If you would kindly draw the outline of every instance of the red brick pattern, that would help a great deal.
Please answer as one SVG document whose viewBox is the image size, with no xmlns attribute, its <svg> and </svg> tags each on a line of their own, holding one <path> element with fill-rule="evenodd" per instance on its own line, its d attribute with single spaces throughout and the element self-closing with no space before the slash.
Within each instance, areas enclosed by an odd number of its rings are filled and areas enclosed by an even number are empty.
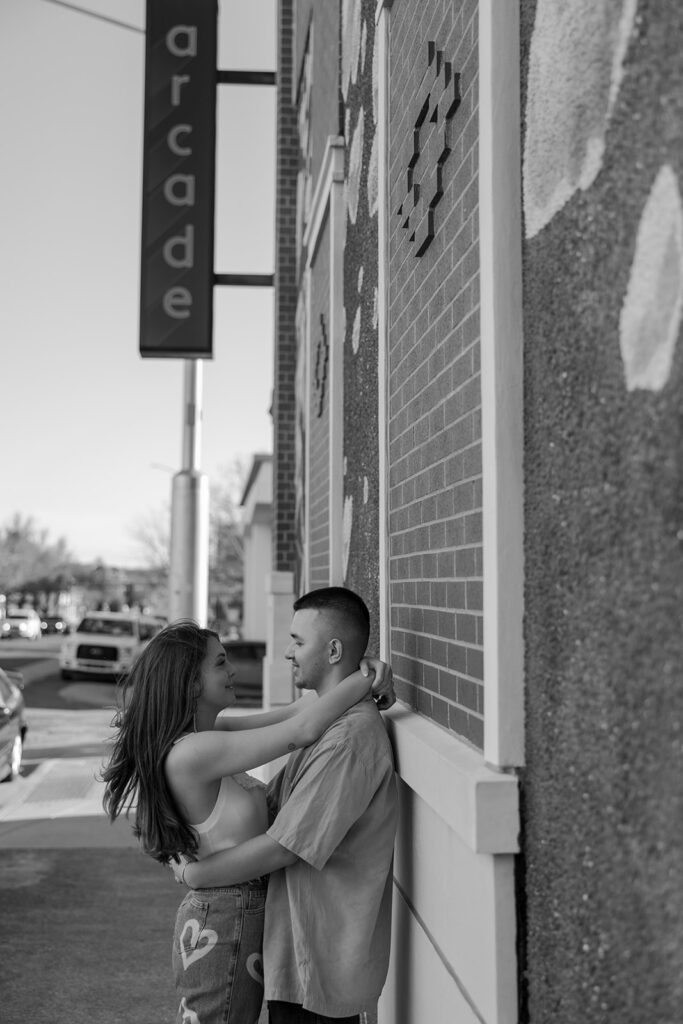
<svg viewBox="0 0 683 1024">
<path fill-rule="evenodd" d="M 417 5 L 401 0 L 392 7 L 391 38 L 389 189 L 390 230 L 389 249 L 389 467 L 391 658 L 399 695 L 420 712 L 480 748 L 483 744 L 483 641 L 481 413 L 479 326 L 477 146 L 477 7 L 475 0 L 460 0 L 445 5 L 431 0 Z M 428 58 L 436 46 L 459 76 L 460 104 L 447 123 L 449 158 L 439 166 L 441 195 L 432 215 L 433 238 L 426 247 L 411 240 L 398 211 L 407 194 L 409 164 L 415 151 L 415 126 L 422 108 L 438 84 Z M 430 160 L 435 147 L 423 145 L 422 161 Z"/>
<path fill-rule="evenodd" d="M 273 487 L 273 569 L 280 571 L 295 571 L 297 566 L 295 518 L 295 392 L 296 346 L 295 322 L 297 297 L 296 280 L 296 191 L 299 156 L 296 113 L 292 100 L 293 60 L 292 53 L 293 31 L 293 0 L 279 0 L 279 16 L 276 195 L 274 384 L 272 413 L 274 434 Z"/>
</svg>

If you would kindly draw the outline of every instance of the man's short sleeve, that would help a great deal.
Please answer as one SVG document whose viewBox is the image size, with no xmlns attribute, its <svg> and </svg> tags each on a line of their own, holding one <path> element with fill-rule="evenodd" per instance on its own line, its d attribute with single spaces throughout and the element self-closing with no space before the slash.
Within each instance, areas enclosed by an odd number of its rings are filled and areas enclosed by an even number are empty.
<svg viewBox="0 0 683 1024">
<path fill-rule="evenodd" d="M 268 811 L 268 819 L 271 825 L 277 814 L 280 798 L 281 790 L 283 785 L 286 767 L 282 767 L 279 771 L 266 785 L 266 799 Z"/>
<path fill-rule="evenodd" d="M 372 773 L 354 751 L 343 743 L 322 746 L 314 751 L 296 778 L 292 790 L 266 834 L 318 870 L 322 869 L 329 858 L 351 827 L 366 809 L 374 794 L 375 782 Z"/>
</svg>

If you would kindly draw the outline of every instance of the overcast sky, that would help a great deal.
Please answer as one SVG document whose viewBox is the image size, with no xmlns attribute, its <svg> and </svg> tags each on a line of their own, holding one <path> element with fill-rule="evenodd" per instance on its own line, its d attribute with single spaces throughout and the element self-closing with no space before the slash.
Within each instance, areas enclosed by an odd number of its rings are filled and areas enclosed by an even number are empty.
<svg viewBox="0 0 683 1024">
<path fill-rule="evenodd" d="M 0 526 L 16 512 L 33 517 L 53 540 L 63 535 L 77 558 L 121 565 L 140 564 L 140 551 L 131 533 L 140 518 L 162 512 L 169 499 L 172 473 L 181 467 L 183 374 L 181 360 L 141 359 L 138 353 L 142 139 L 144 86 L 144 33 L 145 0 L 73 0 L 73 6 L 134 26 L 127 29 L 48 0 L 0 0 L 0 92 L 3 102 L 0 178 L 0 397 L 2 417 L 2 458 L 0 462 Z M 214 360 L 204 363 L 204 412 L 201 468 L 214 480 L 237 458 L 272 449 L 272 290 L 221 288 L 214 295 Z M 269 273 L 273 271 L 275 102 L 274 88 L 219 86 L 215 270 Z M 275 69 L 276 0 L 220 0 L 218 68 Z"/>
</svg>

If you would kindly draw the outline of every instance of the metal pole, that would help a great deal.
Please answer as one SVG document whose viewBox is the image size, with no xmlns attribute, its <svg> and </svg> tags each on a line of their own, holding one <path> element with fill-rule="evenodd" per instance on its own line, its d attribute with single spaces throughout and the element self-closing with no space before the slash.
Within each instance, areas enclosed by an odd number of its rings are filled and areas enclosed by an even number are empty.
<svg viewBox="0 0 683 1024">
<path fill-rule="evenodd" d="M 169 592 L 169 620 L 193 619 L 201 626 L 206 626 L 208 603 L 209 489 L 207 476 L 199 471 L 201 443 L 202 397 L 202 361 L 198 359 L 184 360 L 183 462 L 181 470 L 173 476 L 172 490 Z"/>
</svg>

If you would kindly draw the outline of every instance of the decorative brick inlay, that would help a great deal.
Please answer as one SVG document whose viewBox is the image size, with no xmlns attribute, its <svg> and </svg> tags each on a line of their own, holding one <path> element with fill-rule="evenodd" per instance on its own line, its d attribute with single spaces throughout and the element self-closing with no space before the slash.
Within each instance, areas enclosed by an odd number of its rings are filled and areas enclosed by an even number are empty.
<svg viewBox="0 0 683 1024">
<path fill-rule="evenodd" d="M 317 399 L 317 418 L 321 417 L 325 406 L 325 400 L 329 354 L 329 346 L 324 316 L 321 312 L 320 317 L 320 328 L 321 328 L 316 350 L 314 374 L 314 386 Z"/>
<path fill-rule="evenodd" d="M 428 93 L 423 101 L 414 124 L 412 144 L 406 172 L 407 193 L 397 212 L 401 219 L 401 227 L 408 231 L 410 240 L 415 243 L 415 255 L 421 257 L 429 246 L 435 235 L 435 210 L 443 195 L 443 168 L 451 153 L 451 122 L 461 103 L 460 86 L 460 74 L 453 71 L 452 63 L 444 59 L 443 51 L 438 50 L 434 41 L 428 41 L 428 65 L 434 76 Z"/>
</svg>

